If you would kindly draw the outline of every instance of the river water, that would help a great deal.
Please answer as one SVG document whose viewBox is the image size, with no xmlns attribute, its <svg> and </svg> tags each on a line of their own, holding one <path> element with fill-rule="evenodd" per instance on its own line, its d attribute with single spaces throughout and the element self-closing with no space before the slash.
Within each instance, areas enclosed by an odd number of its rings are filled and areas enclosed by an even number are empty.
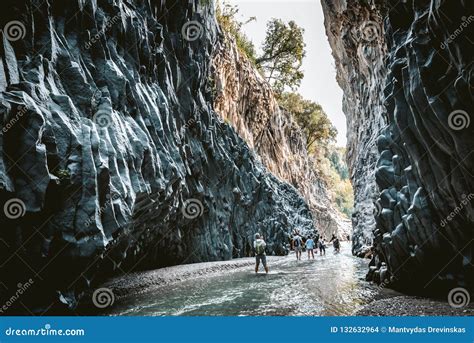
<svg viewBox="0 0 474 343">
<path fill-rule="evenodd" d="M 364 281 L 368 260 L 352 257 L 349 243 L 343 243 L 339 254 L 334 254 L 332 247 L 326 250 L 326 256 L 316 256 L 315 260 L 307 260 L 307 254 L 303 252 L 302 261 L 297 261 L 294 254 L 272 262 L 268 276 L 263 273 L 255 275 L 254 271 L 239 269 L 234 272 L 200 278 L 182 282 L 143 294 L 127 297 L 114 305 L 111 315 L 171 316 L 176 315 L 199 316 L 248 316 L 271 315 L 283 316 L 304 315 L 317 316 L 340 315 L 352 315 L 371 300 L 376 293 L 375 287 Z"/>
</svg>

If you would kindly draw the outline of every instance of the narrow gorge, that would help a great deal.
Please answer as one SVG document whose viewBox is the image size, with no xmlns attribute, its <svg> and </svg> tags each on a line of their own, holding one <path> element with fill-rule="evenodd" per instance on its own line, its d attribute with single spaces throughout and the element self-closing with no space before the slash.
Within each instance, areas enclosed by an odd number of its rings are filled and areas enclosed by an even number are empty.
<svg viewBox="0 0 474 343">
<path fill-rule="evenodd" d="M 348 137 L 347 159 L 354 189 L 355 207 L 351 224 L 335 206 L 329 186 L 316 170 L 317 164 L 307 150 L 304 132 L 289 112 L 281 108 L 270 85 L 238 47 L 233 37 L 219 26 L 214 1 L 128 0 L 4 0 L 9 11 L 0 12 L 2 34 L 0 57 L 0 110 L 3 125 L 0 138 L 0 248 L 0 303 L 6 303 L 19 288 L 29 285 L 19 301 L 11 302 L 7 314 L 62 314 L 75 309 L 105 280 L 138 271 L 191 263 L 219 261 L 252 256 L 254 235 L 257 231 L 265 237 L 268 255 L 283 256 L 290 252 L 290 237 L 295 230 L 306 236 L 352 236 L 352 254 L 371 257 L 366 279 L 412 293 L 443 295 L 455 286 L 474 289 L 474 211 L 471 201 L 474 197 L 474 141 L 470 120 L 473 111 L 472 84 L 472 3 L 464 0 L 446 1 L 322 0 L 326 31 L 336 64 L 338 82 L 344 92 L 344 111 L 347 117 Z"/>
</svg>

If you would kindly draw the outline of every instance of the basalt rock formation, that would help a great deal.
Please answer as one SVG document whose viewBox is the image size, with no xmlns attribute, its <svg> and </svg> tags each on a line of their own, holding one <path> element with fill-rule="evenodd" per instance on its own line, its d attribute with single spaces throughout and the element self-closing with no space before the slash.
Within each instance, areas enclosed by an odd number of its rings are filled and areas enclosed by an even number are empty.
<svg viewBox="0 0 474 343">
<path fill-rule="evenodd" d="M 354 191 L 354 211 L 352 217 L 353 232 L 352 241 L 354 254 L 365 254 L 366 250 L 372 245 L 373 236 L 372 232 L 375 226 L 374 214 L 375 210 L 374 203 L 377 197 L 378 192 L 375 180 L 375 169 L 378 157 L 376 140 L 385 124 L 384 115 L 385 111 L 383 90 L 386 71 L 384 60 L 386 53 L 386 45 L 382 32 L 382 15 L 375 6 L 371 7 L 366 3 L 358 1 L 329 1 L 322 1 L 325 20 L 326 31 L 336 64 L 337 72 L 337 80 L 344 92 L 343 103 L 343 110 L 347 118 L 348 135 L 347 159 Z"/>
<path fill-rule="evenodd" d="M 349 119 L 350 146 L 361 152 L 374 145 L 374 136 L 378 135 L 376 143 L 379 158 L 375 166 L 372 157 L 369 170 L 363 171 L 367 160 L 349 155 L 349 162 L 356 176 L 356 202 L 370 202 L 374 193 L 362 194 L 358 172 L 370 181 L 370 188 L 375 178 L 378 190 L 375 205 L 375 224 L 368 218 L 367 229 L 373 229 L 374 255 L 367 279 L 420 293 L 443 293 L 456 286 L 463 287 L 472 292 L 474 288 L 474 211 L 472 201 L 474 197 L 474 131 L 471 121 L 474 110 L 473 95 L 473 69 L 472 28 L 474 3 L 467 1 L 408 1 L 324 1 L 327 31 L 337 62 L 340 82 L 345 92 L 346 112 Z M 361 82 L 360 78 L 351 79 L 352 66 L 361 65 L 363 57 L 350 45 L 354 38 L 349 34 L 354 28 L 372 39 L 359 40 L 360 50 L 371 56 L 370 73 L 373 77 L 370 82 Z M 374 103 L 366 102 L 367 110 L 361 113 L 357 105 L 368 96 Z M 353 121 L 366 123 L 364 128 L 350 126 Z"/>
<path fill-rule="evenodd" d="M 227 259 L 249 255 L 254 233 L 261 232 L 267 241 L 269 254 L 287 254 L 288 234 L 295 229 L 314 231 L 313 220 L 307 204 L 294 187 L 281 181 L 265 167 L 249 145 L 214 110 L 214 83 L 210 68 L 220 35 L 211 1 L 186 1 L 54 0 L 50 1 L 12 0 L 1 4 L 10 10 L 1 12 L 2 41 L 0 63 L 0 110 L 3 126 L 0 138 L 0 191 L 2 214 L 0 221 L 0 276 L 1 313 L 55 313 L 65 308 L 74 309 L 85 290 L 95 286 L 99 276 L 176 264 Z"/>
<path fill-rule="evenodd" d="M 317 173 L 317 164 L 308 153 L 306 146 L 306 138 L 303 132 L 292 116 L 280 107 L 271 87 L 249 59 L 241 52 L 231 37 L 224 35 L 221 40 L 213 62 L 216 99 L 215 104 L 215 110 L 225 121 L 230 123 L 245 140 L 260 156 L 263 164 L 276 176 L 294 186 L 304 197 L 312 212 L 315 225 L 319 232 L 328 238 L 335 234 L 345 240 L 347 235 L 351 233 L 350 224 L 334 206 L 330 198 L 327 185 Z"/>
</svg>

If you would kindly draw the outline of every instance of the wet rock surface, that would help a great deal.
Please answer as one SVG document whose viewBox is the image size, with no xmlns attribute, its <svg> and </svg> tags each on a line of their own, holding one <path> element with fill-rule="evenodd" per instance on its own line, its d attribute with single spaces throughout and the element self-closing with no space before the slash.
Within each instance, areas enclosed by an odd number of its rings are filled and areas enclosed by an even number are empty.
<svg viewBox="0 0 474 343">
<path fill-rule="evenodd" d="M 367 241 L 373 237 L 374 249 L 368 279 L 424 294 L 446 292 L 457 285 L 473 291 L 474 271 L 474 212 L 472 204 L 474 189 L 474 145 L 472 119 L 473 108 L 472 81 L 472 30 L 468 23 L 474 19 L 472 2 L 454 1 L 369 1 L 362 4 L 357 1 L 324 1 L 327 31 L 338 67 L 338 79 L 345 92 L 345 112 L 349 120 L 349 162 L 353 171 L 356 199 L 354 252 L 359 254 L 361 242 L 357 235 Z M 353 46 L 353 29 L 361 30 L 374 39 L 355 40 L 361 44 Z M 366 69 L 356 68 L 367 61 L 358 51 L 366 52 L 371 58 Z M 375 198 L 374 215 L 370 214 L 370 204 Z M 371 150 L 370 159 L 361 154 Z M 363 31 L 370 24 L 375 30 Z"/>
<path fill-rule="evenodd" d="M 13 21 L 19 21 L 23 37 L 14 40 L 3 31 L 0 67 L 0 108 L 3 124 L 0 140 L 2 155 L 0 159 L 1 206 L 4 210 L 0 220 L 1 300 L 8 299 L 31 277 L 35 282 L 22 297 L 9 306 L 10 313 L 59 313 L 76 307 L 84 292 L 105 276 L 139 269 L 205 261 L 214 261 L 249 256 L 254 232 L 262 232 L 268 244 L 267 254 L 283 255 L 288 252 L 288 235 L 291 230 L 313 231 L 313 220 L 308 206 L 295 188 L 272 175 L 245 141 L 214 112 L 210 65 L 219 36 L 211 2 L 131 1 L 25 1 L 8 1 L 2 5 L 11 10 L 1 13 L 1 26 Z"/>
</svg>

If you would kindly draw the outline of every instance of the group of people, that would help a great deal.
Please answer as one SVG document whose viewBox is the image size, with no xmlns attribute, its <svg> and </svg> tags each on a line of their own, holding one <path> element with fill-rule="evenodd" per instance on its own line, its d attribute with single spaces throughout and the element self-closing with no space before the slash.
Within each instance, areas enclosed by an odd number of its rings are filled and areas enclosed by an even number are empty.
<svg viewBox="0 0 474 343">
<path fill-rule="evenodd" d="M 319 249 L 320 255 L 325 255 L 325 251 L 326 245 L 325 241 L 323 237 L 316 238 L 316 242 L 311 236 L 307 238 L 305 242 L 303 242 L 303 238 L 300 236 L 298 232 L 295 232 L 291 242 L 292 242 L 292 249 L 295 251 L 297 260 L 301 260 L 301 256 L 304 245 L 308 255 L 308 259 L 313 258 L 314 260 L 314 250 L 317 244 L 317 249 Z"/>
<path fill-rule="evenodd" d="M 302 251 L 304 246 L 308 254 L 308 259 L 314 259 L 314 250 L 315 248 L 319 249 L 320 255 L 321 256 L 325 255 L 326 251 L 326 243 L 323 237 L 316 236 L 314 240 L 312 236 L 309 236 L 304 242 L 298 231 L 296 231 L 293 236 L 291 240 L 291 247 L 295 252 L 297 260 L 301 260 Z M 261 262 L 264 268 L 267 274 L 269 270 L 266 260 L 266 255 L 265 251 L 266 247 L 266 243 L 261 235 L 258 233 L 255 234 L 254 247 L 256 259 L 255 272 L 258 273 L 260 262 Z M 329 242 L 333 243 L 334 250 L 335 254 L 340 252 L 340 243 L 339 239 L 334 234 Z"/>
</svg>

